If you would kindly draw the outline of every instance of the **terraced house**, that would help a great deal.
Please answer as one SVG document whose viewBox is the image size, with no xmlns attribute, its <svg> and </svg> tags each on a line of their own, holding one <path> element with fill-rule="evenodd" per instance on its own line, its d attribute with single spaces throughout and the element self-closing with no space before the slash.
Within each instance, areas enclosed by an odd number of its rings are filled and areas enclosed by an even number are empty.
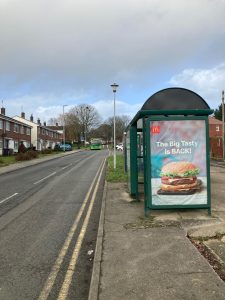
<svg viewBox="0 0 225 300">
<path fill-rule="evenodd" d="M 55 145 L 60 143 L 63 139 L 63 135 L 57 131 L 51 129 L 47 127 L 45 121 L 43 125 L 41 123 L 39 118 L 36 123 L 35 121 L 34 123 L 33 116 L 31 115 L 29 120 L 25 118 L 25 113 L 23 112 L 22 111 L 21 116 L 15 116 L 13 119 L 23 123 L 29 126 L 31 126 L 31 142 L 33 147 L 37 150 L 42 150 L 50 148 L 53 149 Z"/>
<path fill-rule="evenodd" d="M 22 143 L 23 143 L 26 148 L 27 146 L 27 148 L 31 146 L 31 131 L 32 127 L 19 121 L 9 117 L 5 115 L 5 108 L 1 107 L 0 120 L 0 155 L 8 155 L 13 154 L 18 152 L 18 148 L 21 142 Z"/>
</svg>

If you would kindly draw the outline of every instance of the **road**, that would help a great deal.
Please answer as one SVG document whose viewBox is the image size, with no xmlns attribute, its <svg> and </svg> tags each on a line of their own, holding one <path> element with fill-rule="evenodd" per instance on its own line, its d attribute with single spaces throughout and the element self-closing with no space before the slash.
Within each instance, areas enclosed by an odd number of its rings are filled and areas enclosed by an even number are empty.
<svg viewBox="0 0 225 300">
<path fill-rule="evenodd" d="M 0 296 L 0 300 L 51 299 L 87 299 L 95 247 L 104 181 L 105 161 L 108 151 L 84 151 L 11 172 L 0 176 Z"/>
</svg>

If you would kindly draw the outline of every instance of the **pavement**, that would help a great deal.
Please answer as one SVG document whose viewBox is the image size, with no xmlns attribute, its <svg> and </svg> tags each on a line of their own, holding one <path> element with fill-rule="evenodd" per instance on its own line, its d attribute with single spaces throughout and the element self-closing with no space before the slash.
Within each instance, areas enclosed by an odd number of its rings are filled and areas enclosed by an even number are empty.
<svg viewBox="0 0 225 300">
<path fill-rule="evenodd" d="M 214 270 L 219 266 L 212 267 L 209 262 L 198 250 L 190 240 L 191 238 L 197 244 L 206 247 L 207 251 L 216 259 L 225 275 L 225 168 L 216 165 L 211 167 L 212 215 L 208 216 L 207 210 L 197 209 L 152 211 L 150 217 L 144 217 L 144 201 L 136 202 L 130 197 L 125 183 L 106 183 L 103 198 L 94 262 L 91 284 L 89 294 L 89 300 L 116 300 L 120 299 L 129 300 L 149 299 L 153 300 L 188 299 L 225 299 L 225 283 Z"/>
</svg>

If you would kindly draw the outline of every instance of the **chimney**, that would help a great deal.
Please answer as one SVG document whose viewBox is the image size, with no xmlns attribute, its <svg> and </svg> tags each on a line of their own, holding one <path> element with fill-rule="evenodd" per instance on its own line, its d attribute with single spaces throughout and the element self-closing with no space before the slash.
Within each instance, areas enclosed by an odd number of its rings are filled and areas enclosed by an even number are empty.
<svg viewBox="0 0 225 300">
<path fill-rule="evenodd" d="M 46 122 L 44 122 L 44 126 L 46 126 Z"/>
<path fill-rule="evenodd" d="M 38 117 L 37 121 L 38 125 L 41 125 L 40 119 Z"/>
<path fill-rule="evenodd" d="M 4 115 L 5 115 L 5 108 L 3 106 L 1 109 L 1 114 Z"/>
<path fill-rule="evenodd" d="M 33 115 L 31 113 L 30 120 L 32 123 L 33 121 Z"/>
<path fill-rule="evenodd" d="M 25 119 L 25 113 L 23 112 L 21 112 L 21 118 Z"/>
</svg>

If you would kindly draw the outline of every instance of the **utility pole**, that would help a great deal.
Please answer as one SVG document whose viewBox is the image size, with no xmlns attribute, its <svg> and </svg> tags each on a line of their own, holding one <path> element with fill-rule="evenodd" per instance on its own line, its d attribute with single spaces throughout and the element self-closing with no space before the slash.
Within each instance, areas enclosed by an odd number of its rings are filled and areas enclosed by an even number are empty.
<svg viewBox="0 0 225 300">
<path fill-rule="evenodd" d="M 65 121 L 64 108 L 69 105 L 63 105 L 63 141 L 64 145 L 63 150 L 65 153 Z"/>
</svg>

